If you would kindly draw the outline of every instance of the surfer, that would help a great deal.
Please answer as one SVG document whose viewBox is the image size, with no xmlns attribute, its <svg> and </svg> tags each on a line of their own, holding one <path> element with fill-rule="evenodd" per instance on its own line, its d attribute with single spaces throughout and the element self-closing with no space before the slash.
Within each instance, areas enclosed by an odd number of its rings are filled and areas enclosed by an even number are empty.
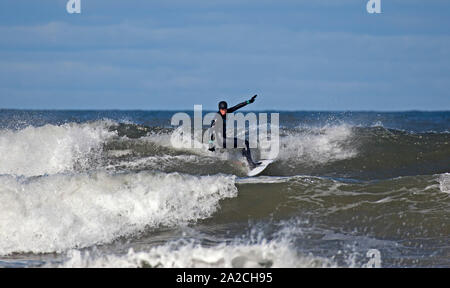
<svg viewBox="0 0 450 288">
<path fill-rule="evenodd" d="M 226 118 L 227 113 L 232 113 L 241 108 L 249 104 L 254 102 L 257 95 L 254 95 L 251 99 L 238 104 L 230 108 L 228 108 L 227 102 L 223 101 L 219 102 L 218 109 L 219 109 L 211 123 L 211 136 L 209 143 L 210 145 L 209 150 L 214 152 L 217 144 L 221 148 L 227 148 L 227 142 L 233 144 L 233 148 L 243 148 L 242 151 L 243 156 L 245 156 L 251 169 L 253 169 L 257 166 L 261 164 L 261 162 L 255 163 L 252 159 L 248 140 L 232 137 L 227 138 L 226 133 Z"/>
</svg>

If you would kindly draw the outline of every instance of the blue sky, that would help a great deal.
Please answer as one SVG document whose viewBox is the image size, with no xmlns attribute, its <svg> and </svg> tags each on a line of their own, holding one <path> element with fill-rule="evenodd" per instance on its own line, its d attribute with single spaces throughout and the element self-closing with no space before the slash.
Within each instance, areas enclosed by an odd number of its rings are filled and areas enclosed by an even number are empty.
<svg viewBox="0 0 450 288">
<path fill-rule="evenodd" d="M 383 14 L 367 14 L 365 0 L 281 0 L 81 0 L 82 14 L 68 14 L 65 7 L 68 0 L 1 0 L 0 5 L 0 108 L 53 109 L 159 109 L 182 110 L 192 109 L 194 104 L 203 104 L 204 109 L 215 109 L 218 101 L 226 100 L 231 104 L 243 101 L 254 94 L 260 95 L 251 109 L 309 110 L 450 110 L 450 0 L 381 0 Z"/>
</svg>

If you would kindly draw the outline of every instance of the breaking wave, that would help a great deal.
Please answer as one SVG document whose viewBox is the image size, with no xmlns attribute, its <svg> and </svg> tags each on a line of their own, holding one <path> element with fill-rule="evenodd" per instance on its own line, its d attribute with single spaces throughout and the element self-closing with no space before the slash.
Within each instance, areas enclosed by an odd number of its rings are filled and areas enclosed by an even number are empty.
<svg viewBox="0 0 450 288">
<path fill-rule="evenodd" d="M 111 123 L 106 121 L 99 121 L 97 122 L 82 124 L 71 123 L 58 126 L 49 124 L 39 127 L 35 127 L 29 126 L 21 130 L 0 130 L 0 174 L 6 174 L 22 176 L 33 176 L 71 171 L 89 167 L 102 150 L 102 146 L 105 141 L 111 138 L 117 134 L 107 129 Z"/>
<path fill-rule="evenodd" d="M 0 176 L 0 255 L 16 252 L 32 252 L 36 253 L 53 252 L 60 252 L 64 250 L 111 242 L 119 237 L 141 232 L 145 229 L 166 226 L 182 225 L 211 216 L 218 208 L 219 200 L 238 195 L 233 176 L 193 176 L 174 173 L 170 174 L 146 172 L 114 174 L 100 172 L 91 174 L 60 174 L 43 177 L 21 179 L 10 176 Z"/>
</svg>

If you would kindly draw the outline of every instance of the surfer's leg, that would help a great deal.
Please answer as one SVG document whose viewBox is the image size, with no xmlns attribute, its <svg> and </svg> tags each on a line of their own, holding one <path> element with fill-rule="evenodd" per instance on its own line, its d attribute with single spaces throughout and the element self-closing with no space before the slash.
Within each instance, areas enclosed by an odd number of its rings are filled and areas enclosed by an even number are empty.
<svg viewBox="0 0 450 288">
<path fill-rule="evenodd" d="M 251 169 L 255 168 L 257 165 L 261 164 L 261 162 L 255 163 L 252 158 L 251 155 L 250 147 L 249 146 L 249 142 L 246 140 L 241 139 L 237 138 L 234 138 L 234 148 L 240 148 L 244 146 L 245 144 L 245 148 L 242 148 L 242 152 L 243 156 L 245 156 Z"/>
</svg>

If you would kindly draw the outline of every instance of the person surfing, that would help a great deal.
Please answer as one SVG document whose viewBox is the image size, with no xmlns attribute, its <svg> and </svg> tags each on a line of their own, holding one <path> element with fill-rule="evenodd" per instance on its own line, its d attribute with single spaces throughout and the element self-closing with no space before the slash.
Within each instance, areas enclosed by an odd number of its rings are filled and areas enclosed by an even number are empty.
<svg viewBox="0 0 450 288">
<path fill-rule="evenodd" d="M 224 101 L 219 102 L 218 109 L 219 109 L 211 123 L 211 134 L 209 142 L 210 146 L 208 150 L 214 152 L 217 146 L 221 148 L 242 148 L 242 153 L 246 158 L 250 168 L 253 169 L 262 163 L 260 162 L 254 162 L 252 158 L 248 140 L 242 139 L 235 137 L 227 137 L 226 132 L 226 123 L 227 113 L 232 113 L 241 108 L 249 104 L 254 102 L 257 95 L 254 95 L 251 99 L 238 104 L 228 109 L 228 103 Z M 227 142 L 232 144 L 234 147 L 227 147 Z"/>
</svg>

